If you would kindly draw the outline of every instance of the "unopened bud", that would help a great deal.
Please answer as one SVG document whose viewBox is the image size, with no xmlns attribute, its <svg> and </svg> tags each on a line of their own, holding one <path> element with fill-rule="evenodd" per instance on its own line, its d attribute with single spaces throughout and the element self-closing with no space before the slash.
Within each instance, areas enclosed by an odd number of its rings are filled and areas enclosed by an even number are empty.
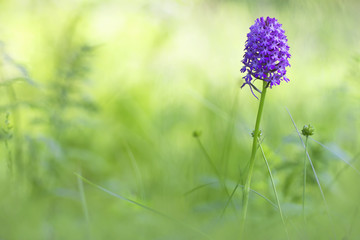
<svg viewBox="0 0 360 240">
<path fill-rule="evenodd" d="M 302 135 L 306 136 L 307 137 L 313 135 L 314 135 L 315 129 L 314 127 L 309 124 L 307 125 L 305 125 L 302 130 Z"/>
</svg>

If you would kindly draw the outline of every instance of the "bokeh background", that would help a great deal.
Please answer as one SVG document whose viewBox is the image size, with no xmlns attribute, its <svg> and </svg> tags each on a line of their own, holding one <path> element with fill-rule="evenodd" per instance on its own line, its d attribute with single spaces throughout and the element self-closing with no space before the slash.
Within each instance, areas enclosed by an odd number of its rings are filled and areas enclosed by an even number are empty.
<svg viewBox="0 0 360 240">
<path fill-rule="evenodd" d="M 240 71 L 246 35 L 257 17 L 270 16 L 278 19 L 286 33 L 292 56 L 288 73 L 289 81 L 268 91 L 262 122 L 263 147 L 273 173 L 291 239 L 357 239 L 359 233 L 360 172 L 359 150 L 360 114 L 360 2 L 356 0 L 264 0 L 260 1 L 210 0 L 131 0 L 61 0 L 0 0 L 0 239 L 240 239 L 241 185 L 235 192 L 230 204 L 222 214 L 229 197 L 223 187 L 231 193 L 237 183 L 243 184 L 252 141 L 251 135 L 254 125 L 258 103 L 247 88 L 240 89 L 242 75 Z M 263 195 L 251 194 L 246 239 L 287 239 L 278 213 L 269 202 L 276 202 L 264 162 L 258 153 L 252 189 Z M 306 225 L 302 216 L 302 180 L 304 150 L 286 109 L 290 111 L 299 129 L 309 123 L 316 127 L 316 133 L 308 143 L 308 149 L 323 188 L 327 206 L 323 200 L 311 169 L 307 170 Z M 90 184 L 76 174 L 90 180 Z"/>
</svg>

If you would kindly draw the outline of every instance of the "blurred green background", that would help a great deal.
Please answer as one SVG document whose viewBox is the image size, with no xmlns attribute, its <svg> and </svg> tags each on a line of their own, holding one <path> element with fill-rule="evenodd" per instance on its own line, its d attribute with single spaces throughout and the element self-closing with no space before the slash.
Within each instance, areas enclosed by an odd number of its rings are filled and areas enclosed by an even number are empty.
<svg viewBox="0 0 360 240">
<path fill-rule="evenodd" d="M 345 164 L 344 160 L 359 168 L 360 96 L 360 2 L 356 0 L 287 0 L 240 1 L 222 0 L 131 0 L 70 0 L 57 1 L 43 0 L 0 0 L 0 239 L 240 239 L 241 188 L 237 189 L 230 204 L 222 216 L 228 197 L 219 183 L 219 174 L 230 193 L 238 182 L 243 183 L 250 150 L 258 102 L 247 88 L 240 89 L 242 75 L 240 71 L 246 35 L 257 17 L 270 16 L 278 19 L 286 33 L 292 56 L 288 73 L 289 81 L 268 91 L 261 128 L 264 136 L 263 147 L 273 172 L 291 239 L 356 239 L 359 234 L 360 173 Z M 277 210 L 262 197 L 252 193 L 245 239 L 287 239 Z M 307 170 L 306 214 L 307 224 L 303 224 L 301 207 L 304 150 L 285 107 L 288 107 L 299 129 L 310 122 L 317 130 L 312 138 L 324 144 L 326 148 L 310 139 L 308 149 L 318 174 L 328 205 L 328 214 L 311 169 Z M 266 167 L 258 154 L 251 188 L 275 202 Z M 163 213 L 166 217 L 115 196 L 84 181 L 75 172 L 108 190 Z M 209 157 L 219 171 L 218 176 L 209 163 Z M 198 138 L 193 137 L 193 131 L 202 132 Z"/>
</svg>

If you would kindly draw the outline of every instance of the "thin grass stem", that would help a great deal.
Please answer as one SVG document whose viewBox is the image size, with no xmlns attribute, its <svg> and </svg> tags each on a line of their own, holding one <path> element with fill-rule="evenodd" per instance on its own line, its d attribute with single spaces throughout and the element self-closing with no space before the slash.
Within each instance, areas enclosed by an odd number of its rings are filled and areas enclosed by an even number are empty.
<svg viewBox="0 0 360 240">
<path fill-rule="evenodd" d="M 90 225 L 89 212 L 88 210 L 86 198 L 84 190 L 83 182 L 82 178 L 78 175 L 77 176 L 77 181 L 80 195 L 81 201 L 81 203 L 85 219 L 86 223 L 87 231 L 86 229 L 87 237 L 86 239 L 91 239 L 91 234 L 90 229 L 91 229 Z M 81 175 L 81 170 L 80 173 Z"/>
<path fill-rule="evenodd" d="M 277 205 L 268 198 L 262 194 L 252 189 L 250 189 L 250 192 L 252 192 L 259 196 L 265 200 L 270 204 L 276 209 L 278 208 Z M 237 183 L 232 192 L 229 199 L 228 200 L 226 206 L 224 208 L 224 212 L 225 210 L 229 204 L 229 203 L 231 199 L 234 195 L 238 187 L 244 188 L 244 185 L 242 185 L 238 183 Z"/>
<path fill-rule="evenodd" d="M 134 170 L 137 181 L 137 183 L 139 191 L 141 198 L 142 199 L 144 199 L 145 193 L 143 181 L 142 175 L 138 164 L 132 151 L 128 145 L 129 144 L 125 144 L 126 149 L 130 160 Z"/>
<path fill-rule="evenodd" d="M 203 232 L 191 226 L 166 214 L 162 212 L 142 204 L 138 202 L 122 196 L 104 188 L 103 187 L 92 182 L 79 174 L 75 172 L 73 173 L 78 177 L 84 182 L 114 197 L 135 205 L 149 211 L 165 218 L 174 222 L 175 223 L 195 232 L 203 237 L 203 238 L 208 239 L 212 239 L 212 238 Z"/>
<path fill-rule="evenodd" d="M 273 176 L 268 162 L 264 152 L 261 144 L 260 141 L 258 141 L 259 145 L 263 158 L 268 170 L 269 175 L 272 185 L 274 193 L 276 200 L 277 205 L 282 222 L 284 226 L 285 231 L 287 236 L 287 239 L 289 239 L 289 235 L 285 221 L 282 209 L 281 207 L 279 198 L 277 192 L 275 182 L 273 178 Z"/>
<path fill-rule="evenodd" d="M 202 184 L 189 190 L 182 195 L 186 196 L 202 188 L 218 183 L 218 181 L 213 181 L 215 182 L 211 182 L 203 184 Z"/>
<path fill-rule="evenodd" d="M 318 141 L 310 137 L 311 140 L 317 143 L 327 150 L 331 153 L 336 156 L 346 164 L 350 167 L 359 175 L 360 175 L 360 171 L 354 166 L 350 163 L 352 162 L 345 159 L 341 156 L 335 152 L 325 145 Z"/>
<path fill-rule="evenodd" d="M 221 176 L 218 170 L 210 156 L 205 148 L 202 143 L 200 139 L 200 137 L 196 137 L 198 143 L 201 149 L 213 171 L 216 175 L 219 181 L 221 178 Z"/>
<path fill-rule="evenodd" d="M 208 162 L 212 169 L 216 175 L 221 186 L 227 197 L 231 196 L 230 195 L 230 193 L 229 193 L 224 180 L 216 166 L 205 148 L 202 143 L 199 136 L 196 137 L 198 143 L 204 154 L 205 155 Z M 234 204 L 233 207 L 236 213 L 236 208 Z M 222 216 L 224 212 L 219 216 L 221 217 Z"/>
<path fill-rule="evenodd" d="M 346 165 L 342 167 L 333 178 L 331 182 L 328 184 L 329 188 L 331 188 L 333 184 L 337 181 L 340 176 L 349 166 L 350 165 Z M 360 153 L 359 153 L 348 162 L 351 164 L 355 163 L 359 158 L 360 157 Z"/>
<path fill-rule="evenodd" d="M 306 170 L 307 164 L 306 166 L 307 159 L 306 152 L 307 154 L 308 137 L 309 136 L 306 136 L 305 145 L 305 152 L 304 161 L 303 178 L 303 190 L 302 207 L 302 211 L 304 223 L 306 223 L 305 208 L 305 204 L 306 188 L 306 180 L 307 174 Z"/>
</svg>

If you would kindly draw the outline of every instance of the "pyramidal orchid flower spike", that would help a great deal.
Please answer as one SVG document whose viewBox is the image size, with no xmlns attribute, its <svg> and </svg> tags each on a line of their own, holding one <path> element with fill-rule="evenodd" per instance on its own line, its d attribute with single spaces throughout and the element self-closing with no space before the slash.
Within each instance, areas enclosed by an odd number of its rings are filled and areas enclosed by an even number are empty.
<svg viewBox="0 0 360 240">
<path fill-rule="evenodd" d="M 256 153 L 259 147 L 260 125 L 267 89 L 279 84 L 283 81 L 289 82 L 289 80 L 286 76 L 286 68 L 290 66 L 289 61 L 288 61 L 291 56 L 289 52 L 289 47 L 287 43 L 287 38 L 281 24 L 274 18 L 267 17 L 265 20 L 263 17 L 256 19 L 255 24 L 250 27 L 250 31 L 247 35 L 244 58 L 242 61 L 244 65 L 240 72 L 247 72 L 244 77 L 245 81 L 241 88 L 248 84 L 253 95 L 257 98 L 257 97 L 254 93 L 253 89 L 261 93 L 258 111 L 255 124 L 255 129 L 253 133 L 253 138 L 252 149 L 246 176 L 245 184 L 243 190 L 241 231 L 241 235 L 244 235 L 245 224 L 249 202 L 249 195 L 251 187 L 251 182 L 254 170 Z M 256 80 L 262 80 L 263 84 L 262 91 L 258 90 L 253 83 Z M 282 214 L 280 209 L 280 214 L 283 221 Z"/>
<path fill-rule="evenodd" d="M 247 35 L 247 40 L 245 46 L 245 53 L 242 62 L 245 65 L 241 68 L 241 72 L 246 74 L 243 78 L 245 81 L 241 88 L 248 84 L 253 95 L 257 98 L 253 91 L 254 86 L 252 82 L 258 79 L 267 82 L 267 86 L 271 88 L 275 85 L 279 85 L 283 81 L 289 82 L 289 80 L 286 76 L 286 67 L 290 66 L 289 61 L 288 61 L 291 56 L 289 52 L 289 47 L 287 43 L 287 38 L 281 24 L 274 18 L 267 17 L 265 20 L 263 17 L 256 19 L 255 23 L 250 27 L 250 31 Z"/>
</svg>

